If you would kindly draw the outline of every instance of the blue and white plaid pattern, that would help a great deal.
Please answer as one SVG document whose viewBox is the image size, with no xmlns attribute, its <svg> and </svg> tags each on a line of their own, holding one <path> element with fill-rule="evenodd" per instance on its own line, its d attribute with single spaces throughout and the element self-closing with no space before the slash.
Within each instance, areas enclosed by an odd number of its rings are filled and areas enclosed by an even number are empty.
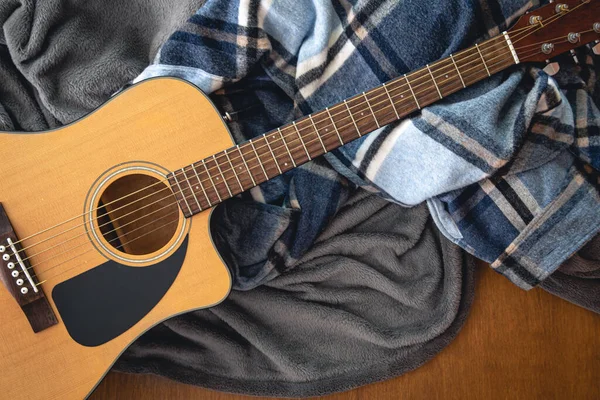
<svg viewBox="0 0 600 400">
<path fill-rule="evenodd" d="M 392 124 L 326 155 L 327 161 L 346 179 L 408 207 L 427 201 L 435 221 L 446 236 L 524 288 L 535 286 L 600 230 L 600 202 L 596 170 L 600 168 L 598 57 L 584 47 L 579 53 L 580 67 L 564 62 L 560 73 L 552 78 L 535 66 L 516 66 L 425 109 L 411 119 Z M 210 0 L 164 44 L 155 62 L 137 80 L 160 75 L 179 76 L 214 94 L 213 98 L 223 109 L 238 113 L 240 120 L 231 126 L 239 141 L 262 133 L 297 116 L 318 110 L 466 47 L 483 38 L 497 35 L 528 9 L 539 5 L 537 0 L 449 0 L 430 2 L 415 0 Z M 252 191 L 252 199 L 298 213 L 302 227 L 294 227 L 294 233 L 271 240 L 265 256 L 253 266 L 255 272 L 268 265 L 263 275 L 288 267 L 311 242 L 337 208 L 344 191 L 344 181 L 334 177 L 322 163 L 312 168 L 310 164 Z M 264 225 L 265 232 L 282 232 L 281 221 Z M 313 185 L 312 189 L 301 185 L 297 176 L 309 176 L 302 183 Z M 240 254 L 238 261 L 252 254 Z"/>
</svg>

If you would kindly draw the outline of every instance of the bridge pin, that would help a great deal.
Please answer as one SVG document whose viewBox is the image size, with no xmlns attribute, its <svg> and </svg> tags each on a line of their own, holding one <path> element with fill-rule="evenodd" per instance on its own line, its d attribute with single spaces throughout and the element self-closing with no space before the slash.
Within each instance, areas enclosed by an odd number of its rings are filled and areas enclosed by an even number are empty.
<svg viewBox="0 0 600 400">
<path fill-rule="evenodd" d="M 2 245 L 0 245 L 0 253 L 4 253 L 6 249 L 6 247 Z"/>
<path fill-rule="evenodd" d="M 24 282 L 23 280 L 19 278 L 19 279 L 16 280 L 16 284 L 19 286 L 22 286 Z"/>
<path fill-rule="evenodd" d="M 13 262 L 9 262 L 7 265 L 8 269 L 13 269 L 15 265 Z"/>
<path fill-rule="evenodd" d="M 15 270 L 13 271 L 12 271 L 11 275 L 16 278 L 17 277 L 19 276 L 19 272 Z"/>
<path fill-rule="evenodd" d="M 10 258 L 11 257 L 7 254 L 3 254 L 2 258 L 4 261 L 8 261 Z"/>
<path fill-rule="evenodd" d="M 23 294 L 27 294 L 28 293 L 28 289 L 26 287 L 22 287 L 21 289 L 21 293 Z"/>
</svg>

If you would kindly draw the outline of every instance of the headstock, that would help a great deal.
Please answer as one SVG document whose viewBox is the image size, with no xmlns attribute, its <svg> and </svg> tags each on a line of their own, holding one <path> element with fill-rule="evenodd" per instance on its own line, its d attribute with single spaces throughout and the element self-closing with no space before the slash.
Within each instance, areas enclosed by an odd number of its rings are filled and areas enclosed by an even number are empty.
<svg viewBox="0 0 600 400">
<path fill-rule="evenodd" d="M 536 9 L 521 17 L 513 27 L 508 31 L 516 52 L 521 62 L 544 61 L 568 51 L 600 39 L 600 0 L 561 0 Z"/>
</svg>

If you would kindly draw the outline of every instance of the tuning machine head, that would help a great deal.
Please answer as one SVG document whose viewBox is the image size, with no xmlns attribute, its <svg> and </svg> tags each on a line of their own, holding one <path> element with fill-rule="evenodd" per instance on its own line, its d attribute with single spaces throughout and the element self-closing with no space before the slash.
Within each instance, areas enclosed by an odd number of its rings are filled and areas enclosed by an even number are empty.
<svg viewBox="0 0 600 400">
<path fill-rule="evenodd" d="M 547 64 L 543 69 L 543 71 L 547 73 L 548 75 L 553 76 L 557 74 L 560 70 L 560 65 L 556 62 L 550 62 L 550 60 L 546 60 Z"/>
<path fill-rule="evenodd" d="M 594 54 L 599 55 L 600 55 L 600 40 L 597 40 L 592 43 L 588 45 Z"/>
<path fill-rule="evenodd" d="M 569 11 L 569 6 L 566 4 L 562 3 L 558 3 L 555 7 L 555 11 L 557 14 L 564 13 Z"/>
</svg>

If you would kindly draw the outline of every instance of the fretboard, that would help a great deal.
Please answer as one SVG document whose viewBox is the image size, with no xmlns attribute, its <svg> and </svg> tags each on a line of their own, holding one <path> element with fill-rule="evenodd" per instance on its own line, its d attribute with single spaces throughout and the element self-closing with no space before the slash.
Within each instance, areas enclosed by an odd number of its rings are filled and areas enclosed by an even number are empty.
<svg viewBox="0 0 600 400">
<path fill-rule="evenodd" d="M 513 50 L 509 35 L 504 34 L 431 64 L 332 106 L 309 115 L 265 134 L 173 172 L 168 176 L 171 187 L 185 216 L 189 217 L 337 148 L 423 108 L 519 62 Z"/>
</svg>

